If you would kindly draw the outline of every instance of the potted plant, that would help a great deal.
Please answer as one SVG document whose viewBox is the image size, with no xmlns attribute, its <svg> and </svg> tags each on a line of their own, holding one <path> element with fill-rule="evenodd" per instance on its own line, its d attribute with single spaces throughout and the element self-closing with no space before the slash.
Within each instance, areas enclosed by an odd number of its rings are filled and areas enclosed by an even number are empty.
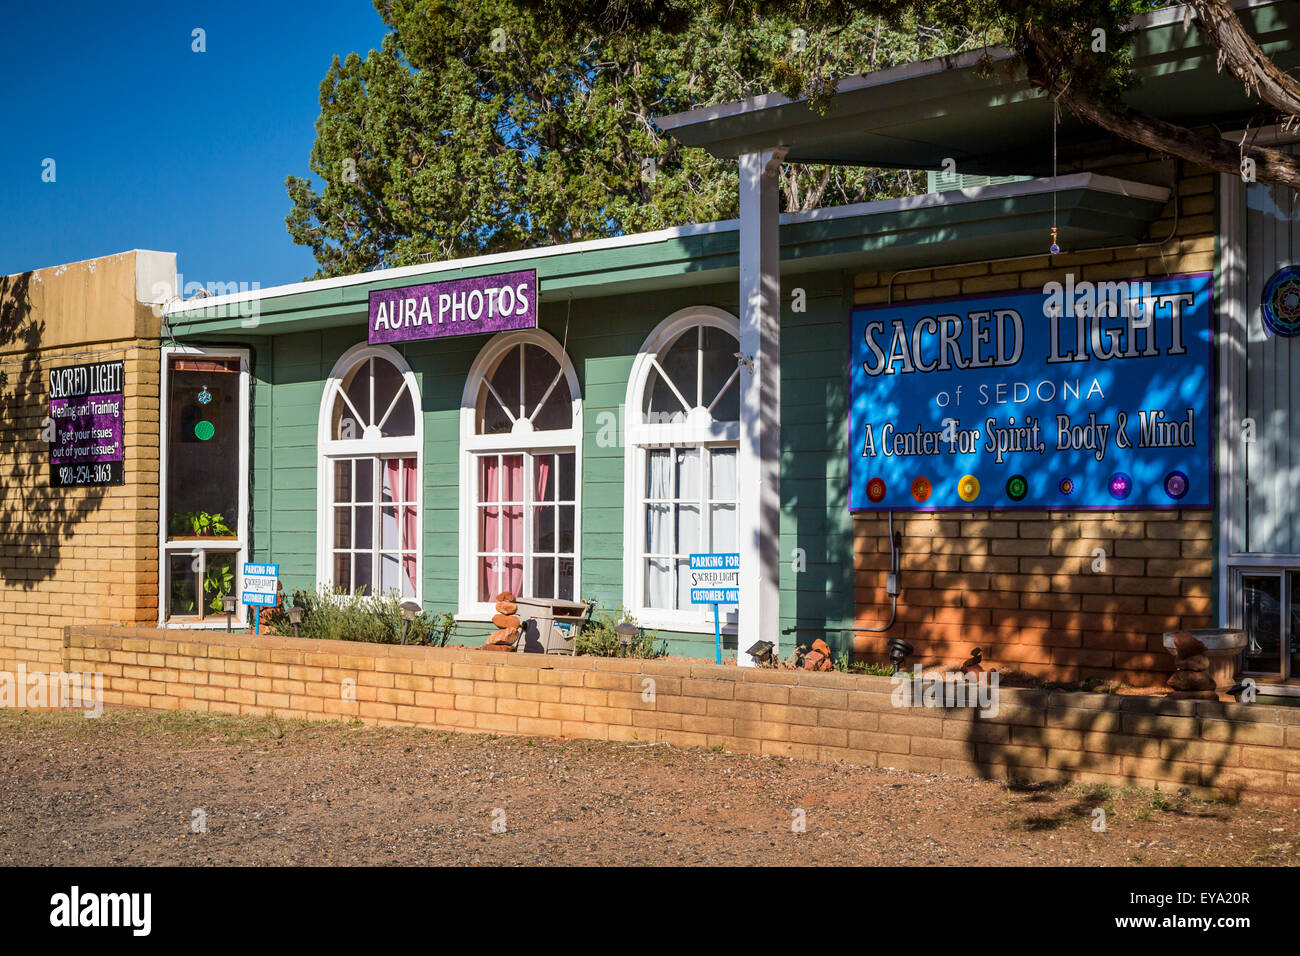
<svg viewBox="0 0 1300 956">
<path fill-rule="evenodd" d="M 172 516 L 169 522 L 169 532 L 172 540 L 184 540 L 218 538 L 236 538 L 236 532 L 228 525 L 224 514 L 201 511 L 196 511 L 179 513 Z"/>
</svg>

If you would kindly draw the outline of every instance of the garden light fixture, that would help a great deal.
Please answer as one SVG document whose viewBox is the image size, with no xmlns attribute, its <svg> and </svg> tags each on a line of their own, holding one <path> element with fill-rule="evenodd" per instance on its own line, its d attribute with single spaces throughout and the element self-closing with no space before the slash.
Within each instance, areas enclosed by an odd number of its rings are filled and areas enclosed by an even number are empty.
<svg viewBox="0 0 1300 956">
<path fill-rule="evenodd" d="M 291 605 L 287 609 L 288 618 L 293 628 L 295 638 L 299 636 L 299 629 L 303 616 L 303 609 L 295 605 Z"/>
<path fill-rule="evenodd" d="M 227 594 L 222 597 L 222 603 L 223 611 L 227 618 L 227 625 L 226 629 L 227 633 L 231 633 L 231 621 L 232 617 L 235 612 L 237 602 L 235 596 L 231 594 Z"/>
<path fill-rule="evenodd" d="M 626 657 L 629 645 L 634 641 L 638 633 L 638 628 L 633 624 L 627 622 L 623 622 L 615 626 L 614 630 L 618 637 L 621 652 L 619 656 Z"/>
<path fill-rule="evenodd" d="M 746 652 L 750 656 L 761 666 L 768 666 L 771 662 L 775 646 L 772 641 L 760 640 L 750 647 Z"/>
<path fill-rule="evenodd" d="M 407 640 L 410 625 L 422 611 L 422 604 L 413 600 L 406 600 L 401 603 L 401 608 L 403 619 L 402 635 L 401 644 L 405 645 Z"/>
<path fill-rule="evenodd" d="M 913 645 L 899 638 L 892 638 L 887 645 L 889 659 L 893 666 L 893 673 L 898 673 L 907 656 L 914 652 Z"/>
</svg>

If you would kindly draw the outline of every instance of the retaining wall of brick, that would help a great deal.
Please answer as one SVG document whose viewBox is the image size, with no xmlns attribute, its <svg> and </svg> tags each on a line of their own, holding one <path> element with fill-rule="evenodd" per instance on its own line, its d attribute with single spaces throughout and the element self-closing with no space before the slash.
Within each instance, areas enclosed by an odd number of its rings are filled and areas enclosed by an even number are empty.
<svg viewBox="0 0 1300 956">
<path fill-rule="evenodd" d="M 489 653 L 472 649 L 405 647 L 248 635 L 73 626 L 64 631 L 64 669 L 104 674 L 104 704 L 310 719 L 355 719 L 374 724 L 630 742 L 656 742 L 902 770 L 1031 782 L 1092 782 L 1169 790 L 1187 786 L 1196 795 L 1234 798 L 1280 806 L 1300 804 L 1300 708 L 1166 700 L 1152 697 L 1047 692 L 999 688 L 998 713 L 984 717 L 971 708 L 895 707 L 893 680 L 885 677 L 737 668 L 677 660 L 634 660 Z"/>
</svg>

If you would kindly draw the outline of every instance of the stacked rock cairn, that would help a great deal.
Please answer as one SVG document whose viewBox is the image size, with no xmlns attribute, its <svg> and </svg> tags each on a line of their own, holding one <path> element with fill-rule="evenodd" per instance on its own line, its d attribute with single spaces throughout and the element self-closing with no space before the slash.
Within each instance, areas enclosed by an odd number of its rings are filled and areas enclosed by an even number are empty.
<svg viewBox="0 0 1300 956">
<path fill-rule="evenodd" d="M 522 633 L 522 623 L 517 614 L 516 596 L 510 592 L 506 591 L 498 594 L 495 599 L 495 614 L 491 620 L 496 629 L 489 637 L 483 650 L 506 652 L 513 651 Z"/>
<path fill-rule="evenodd" d="M 1169 697 L 1179 699 L 1217 700 L 1216 684 L 1210 673 L 1210 660 L 1206 653 L 1206 646 L 1193 635 L 1183 632 L 1174 637 L 1175 657 L 1175 670 L 1166 683 L 1175 691 Z"/>
</svg>

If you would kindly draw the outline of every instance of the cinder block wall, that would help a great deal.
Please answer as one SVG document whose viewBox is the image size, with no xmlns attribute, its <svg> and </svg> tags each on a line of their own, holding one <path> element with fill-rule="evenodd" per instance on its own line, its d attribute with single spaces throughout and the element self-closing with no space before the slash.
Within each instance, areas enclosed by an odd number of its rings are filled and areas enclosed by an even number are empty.
<svg viewBox="0 0 1300 956">
<path fill-rule="evenodd" d="M 151 624 L 157 621 L 157 550 L 159 386 L 159 320 L 147 303 L 155 280 L 174 279 L 174 255 L 132 252 L 0 278 L 0 479 L 0 669 L 9 670 L 22 661 L 30 669 L 57 669 L 61 664 L 63 627 L 73 623 Z M 124 361 L 125 441 L 124 485 L 54 489 L 49 483 L 49 447 L 41 436 L 41 423 L 49 411 L 48 371 L 59 366 L 118 360 Z"/>
<path fill-rule="evenodd" d="M 903 533 L 898 623 L 886 634 L 857 633 L 854 645 L 859 657 L 884 661 L 886 640 L 897 635 L 913 644 L 922 663 L 956 665 L 977 645 L 994 666 L 1025 670 L 1043 679 L 1071 681 L 1093 676 L 1144 686 L 1160 684 L 1172 670 L 1172 658 L 1160 645 L 1164 630 L 1212 626 L 1213 564 L 1213 512 L 1212 511 L 1013 512 L 981 511 L 896 515 L 895 528 Z M 893 277 L 892 302 L 1036 288 L 1073 272 L 1076 281 L 1140 279 L 1215 269 L 1215 177 L 1209 173 L 1183 176 L 1178 183 L 1179 210 L 1175 229 L 1173 197 L 1149 234 L 1164 244 L 998 261 L 903 273 Z M 885 517 L 855 516 L 856 624 L 861 627 L 884 624 L 891 602 L 883 587 L 891 551 Z M 855 277 L 855 305 L 890 302 L 890 273 L 865 273 Z M 1107 555 L 1106 572 L 1092 573 L 1093 552 L 1100 547 Z M 1104 169 L 1112 175 L 1132 175 L 1124 169 Z"/>
<path fill-rule="evenodd" d="M 1281 806 L 1300 804 L 1300 708 L 999 688 L 996 715 L 962 707 L 898 707 L 891 678 L 708 665 L 677 660 L 645 660 L 490 653 L 458 648 L 442 649 L 196 632 L 70 627 L 64 640 L 67 671 L 103 674 L 103 704 L 305 719 L 359 719 L 366 723 L 625 742 L 656 742 L 921 772 L 1037 782 L 1076 781 L 1188 790 L 1202 796 L 1238 798 Z"/>
</svg>

